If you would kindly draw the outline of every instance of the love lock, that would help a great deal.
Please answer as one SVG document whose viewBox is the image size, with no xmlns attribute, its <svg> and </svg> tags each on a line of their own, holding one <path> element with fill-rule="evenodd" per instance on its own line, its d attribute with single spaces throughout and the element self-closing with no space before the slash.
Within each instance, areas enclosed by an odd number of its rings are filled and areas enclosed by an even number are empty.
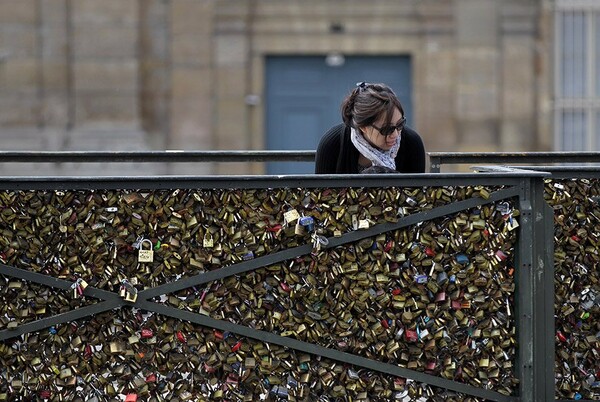
<svg viewBox="0 0 600 402">
<path fill-rule="evenodd" d="M 140 248 L 138 254 L 138 262 L 153 262 L 153 257 L 152 242 L 148 239 L 143 239 L 140 243 Z M 143 249 L 144 245 L 146 242 L 150 244 L 150 248 L 147 250 Z"/>
<path fill-rule="evenodd" d="M 120 292 L 120 296 L 125 299 L 125 300 L 130 302 L 135 303 L 137 299 L 137 295 L 138 291 L 134 286 L 132 283 L 125 279 L 121 281 Z"/>
</svg>

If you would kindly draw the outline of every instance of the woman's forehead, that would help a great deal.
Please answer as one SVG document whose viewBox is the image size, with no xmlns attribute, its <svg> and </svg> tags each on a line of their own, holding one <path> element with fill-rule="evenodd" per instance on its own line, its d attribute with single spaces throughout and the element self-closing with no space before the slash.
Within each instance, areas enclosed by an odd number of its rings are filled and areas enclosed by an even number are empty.
<svg viewBox="0 0 600 402">
<path fill-rule="evenodd" d="M 403 117 L 402 114 L 398 108 L 395 108 L 390 121 L 396 123 L 394 122 L 398 122 Z M 386 113 L 383 113 L 378 117 L 377 122 L 385 122 L 386 120 Z"/>
</svg>

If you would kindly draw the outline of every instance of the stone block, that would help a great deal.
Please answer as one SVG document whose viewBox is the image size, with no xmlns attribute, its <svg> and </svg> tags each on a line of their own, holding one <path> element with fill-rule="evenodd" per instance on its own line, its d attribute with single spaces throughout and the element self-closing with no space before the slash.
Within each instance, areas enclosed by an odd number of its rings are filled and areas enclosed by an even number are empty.
<svg viewBox="0 0 600 402">
<path fill-rule="evenodd" d="M 138 98 L 134 94 L 126 95 L 122 95 L 117 92 L 78 92 L 75 96 L 76 101 L 75 110 L 75 121 L 77 125 L 84 125 L 92 123 L 109 123 L 119 125 L 123 124 L 133 126 L 137 126 L 139 121 L 139 115 Z"/>
<path fill-rule="evenodd" d="M 41 3 L 41 9 L 43 17 L 43 25 L 53 27 L 63 27 L 63 30 L 66 26 L 67 20 L 67 9 L 65 0 L 43 0 Z"/>
<path fill-rule="evenodd" d="M 172 70 L 172 97 L 175 99 L 198 98 L 211 98 L 213 85 L 212 72 L 209 68 L 188 68 L 180 67 Z"/>
<path fill-rule="evenodd" d="M 213 149 L 214 145 L 213 138 L 213 113 L 210 98 L 205 97 L 203 98 L 195 98 L 179 99 L 173 102 L 171 121 L 171 136 L 169 148 L 178 149 Z"/>
<path fill-rule="evenodd" d="M 213 59 L 212 44 L 213 37 L 206 35 L 196 35 L 192 33 L 182 34 L 173 37 L 171 45 L 172 49 L 172 61 L 174 65 L 181 64 L 190 64 L 207 66 L 211 65 L 211 60 Z"/>
<path fill-rule="evenodd" d="M 171 0 L 171 17 L 172 25 L 171 30 L 174 37 L 181 35 L 187 35 L 192 34 L 202 36 L 211 36 L 213 29 L 215 0 L 205 0 L 201 1 L 195 0 Z"/>
<path fill-rule="evenodd" d="M 423 105 L 416 110 L 415 122 L 408 122 L 409 126 L 416 128 L 423 140 L 427 151 L 447 151 L 451 150 L 456 146 L 457 140 L 457 135 L 455 126 L 454 105 L 455 97 L 453 92 L 448 89 L 430 88 L 423 88 L 417 96 L 415 103 Z"/>
<path fill-rule="evenodd" d="M 456 80 L 456 56 L 454 52 L 436 43 L 428 43 L 428 52 L 424 52 L 421 73 L 421 78 L 426 86 L 435 90 L 443 90 L 452 87 Z M 441 47 L 445 48 L 442 51 Z M 433 46 L 435 50 L 431 49 Z"/>
<path fill-rule="evenodd" d="M 535 128 L 532 123 L 533 119 L 524 118 L 526 119 L 512 119 L 504 120 L 501 131 L 500 140 L 501 138 L 501 150 L 508 152 L 533 150 L 536 143 L 536 135 Z"/>
<path fill-rule="evenodd" d="M 228 35 L 222 34 L 216 40 L 216 63 L 218 68 L 229 65 L 241 65 L 246 61 L 247 53 L 247 38 L 242 35 Z"/>
<path fill-rule="evenodd" d="M 481 88 L 461 86 L 462 87 L 457 88 L 457 115 L 461 118 L 469 120 L 479 120 L 485 118 L 498 117 L 500 112 L 499 107 L 499 95 L 497 90 L 493 88 Z"/>
<path fill-rule="evenodd" d="M 218 83 L 216 96 L 220 98 L 231 98 L 244 99 L 247 90 L 246 87 L 248 85 L 246 77 L 246 69 L 242 66 L 225 66 L 216 70 L 216 82 Z"/>
<path fill-rule="evenodd" d="M 63 62 L 43 62 L 43 83 L 45 91 L 59 91 L 66 92 L 68 87 L 68 79 L 67 64 Z"/>
<path fill-rule="evenodd" d="M 249 149 L 250 135 L 246 117 L 247 107 L 242 100 L 219 100 L 217 105 L 218 109 L 218 124 L 215 128 L 215 144 L 218 149 Z"/>
<path fill-rule="evenodd" d="M 115 94 L 133 94 L 137 92 L 138 86 L 138 69 L 137 64 L 134 60 L 125 62 L 108 61 L 104 62 L 94 62 L 90 61 L 80 62 L 76 62 L 74 66 L 74 83 L 76 91 L 114 91 Z"/>
<path fill-rule="evenodd" d="M 4 92 L 0 99 L 0 126 L 4 129 L 8 127 L 31 126 L 35 126 L 38 124 L 39 114 L 38 116 L 39 106 L 34 93 L 22 94 L 8 93 Z"/>
<path fill-rule="evenodd" d="M 68 111 L 69 105 L 67 96 L 65 92 L 50 91 L 45 93 L 42 106 L 42 117 L 45 127 L 58 127 L 63 128 L 68 125 Z"/>
<path fill-rule="evenodd" d="M 503 85 L 502 89 L 503 93 L 503 111 L 504 117 L 510 120 L 517 118 L 522 118 L 528 115 L 532 120 L 535 113 L 535 84 L 536 78 L 534 73 L 535 57 L 532 51 L 534 45 L 527 42 L 510 40 L 506 42 L 503 54 L 503 77 L 502 81 Z"/>
<path fill-rule="evenodd" d="M 42 42 L 42 57 L 46 60 L 60 61 L 66 63 L 68 43 L 67 33 L 64 27 L 46 26 L 42 28 L 44 38 Z"/>
<path fill-rule="evenodd" d="M 498 11 L 499 3 L 495 0 L 455 0 L 456 26 L 456 34 L 459 44 L 465 46 L 497 46 L 499 30 L 499 15 Z"/>
<path fill-rule="evenodd" d="M 98 60 L 115 59 L 119 60 L 128 59 L 134 60 L 137 53 L 138 35 L 139 33 L 136 27 L 130 26 L 82 26 L 75 29 L 73 37 L 73 53 L 75 58 L 79 60 Z"/>
<path fill-rule="evenodd" d="M 125 27 L 133 27 L 137 26 L 138 18 L 138 0 L 77 0 L 72 2 L 73 6 L 73 23 L 75 28 L 90 26 L 99 26 L 107 28 L 114 28 L 118 26 Z"/>
<path fill-rule="evenodd" d="M 38 62 L 33 59 L 13 59 L 9 58 L 0 65 L 0 87 L 7 91 L 35 91 L 39 86 L 40 82 Z"/>
<path fill-rule="evenodd" d="M 491 151 L 496 150 L 499 144 L 499 133 L 498 120 L 481 120 L 479 121 L 460 121 L 457 125 L 457 131 L 461 150 L 479 151 L 481 152 L 491 150 Z"/>
<path fill-rule="evenodd" d="M 9 58 L 12 59 L 24 59 L 36 57 L 37 53 L 37 39 L 35 30 L 33 26 L 10 23 L 5 24 L 0 21 L 0 60 Z"/>
<path fill-rule="evenodd" d="M 36 20 L 36 0 L 0 0 L 0 25 L 7 23 L 34 24 Z"/>
</svg>

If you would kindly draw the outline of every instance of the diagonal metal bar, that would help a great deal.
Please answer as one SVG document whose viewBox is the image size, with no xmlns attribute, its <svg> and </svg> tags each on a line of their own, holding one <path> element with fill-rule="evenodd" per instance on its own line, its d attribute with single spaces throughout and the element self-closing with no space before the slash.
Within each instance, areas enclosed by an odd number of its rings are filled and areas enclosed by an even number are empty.
<svg viewBox="0 0 600 402">
<path fill-rule="evenodd" d="M 195 276 L 141 291 L 138 296 L 140 300 L 135 305 L 139 304 L 142 299 L 146 299 L 173 292 L 226 277 L 249 271 L 309 253 L 312 249 L 311 245 L 303 245 L 274 254 L 237 264 L 217 270 L 199 274 Z M 488 199 L 473 198 L 446 205 L 406 217 L 393 224 L 389 223 L 378 225 L 366 230 L 352 232 L 337 238 L 332 238 L 327 248 L 333 247 L 368 237 L 453 213 L 473 207 L 512 197 L 518 195 L 518 190 L 513 188 L 493 192 Z M 87 286 L 84 295 L 102 299 L 111 303 L 100 303 L 21 325 L 14 329 L 0 331 L 0 340 L 9 338 L 80 318 L 127 304 L 120 296 L 115 293 Z M 24 280 L 59 289 L 70 290 L 73 282 L 11 266 L 0 264 L 0 274 Z"/>
<path fill-rule="evenodd" d="M 71 287 L 74 282 L 53 277 L 48 275 L 26 270 L 21 268 L 14 267 L 3 264 L 0 264 L 0 274 L 11 277 L 17 278 L 47 286 L 64 290 L 71 290 Z M 84 295 L 93 297 L 104 300 L 120 300 L 121 298 L 115 293 L 88 286 L 84 291 Z"/>
<path fill-rule="evenodd" d="M 395 230 L 421 222 L 423 222 L 462 211 L 471 208 L 509 198 L 519 196 L 520 190 L 514 187 L 503 189 L 491 193 L 489 199 L 477 198 L 472 198 L 448 204 L 401 218 L 397 223 L 387 223 L 376 225 L 369 229 L 351 232 L 337 238 L 330 238 L 327 248 L 329 248 L 350 242 L 356 241 L 390 231 Z"/>
<path fill-rule="evenodd" d="M 191 277 L 180 279 L 176 281 L 141 291 L 138 295 L 139 298 L 147 299 L 189 288 L 194 286 L 250 271 L 310 253 L 312 249 L 312 245 L 307 244 L 232 265 L 212 271 L 201 273 Z M 472 198 L 449 204 L 402 218 L 397 223 L 388 223 L 376 225 L 369 229 L 351 232 L 338 237 L 329 238 L 329 244 L 324 248 L 330 248 L 408 226 L 421 222 L 444 216 L 474 207 L 517 196 L 520 192 L 519 188 L 512 187 L 493 192 L 488 199 L 478 198 Z"/>
<path fill-rule="evenodd" d="M 484 398 L 493 401 L 507 402 L 518 401 L 518 398 L 504 395 L 496 392 L 475 387 L 469 385 L 411 370 L 394 365 L 347 353 L 291 338 L 285 337 L 272 333 L 232 323 L 228 321 L 214 319 L 203 315 L 144 300 L 137 305 L 142 309 L 208 327 L 231 332 L 247 337 L 308 353 L 392 375 L 411 379 L 416 381 L 470 395 Z"/>
<path fill-rule="evenodd" d="M 0 331 L 0 341 L 22 335 L 31 332 L 36 331 L 56 325 L 70 322 L 119 307 L 126 302 L 122 299 L 117 300 L 109 300 L 73 310 L 49 317 L 44 318 L 28 323 L 19 325 L 19 326 L 13 329 L 8 329 Z"/>
<path fill-rule="evenodd" d="M 15 328 L 0 331 L 0 340 L 11 338 L 24 334 L 82 318 L 118 307 L 127 303 L 117 294 L 88 286 L 84 291 L 84 295 L 100 299 L 106 301 L 83 307 L 67 312 L 36 320 L 32 322 L 19 325 Z M 54 288 L 70 291 L 73 282 L 11 266 L 0 264 L 0 274 L 6 276 L 25 280 Z"/>
</svg>

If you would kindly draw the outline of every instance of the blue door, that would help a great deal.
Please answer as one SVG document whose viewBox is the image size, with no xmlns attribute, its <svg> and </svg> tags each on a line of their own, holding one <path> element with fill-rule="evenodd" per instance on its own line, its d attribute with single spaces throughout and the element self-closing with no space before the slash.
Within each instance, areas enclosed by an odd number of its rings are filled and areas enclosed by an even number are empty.
<svg viewBox="0 0 600 402">
<path fill-rule="evenodd" d="M 266 142 L 268 150 L 315 150 L 322 135 L 332 126 L 341 122 L 340 106 L 343 99 L 360 81 L 384 83 L 392 87 L 402 103 L 409 123 L 412 115 L 410 58 L 406 56 L 347 56 L 342 63 L 326 63 L 326 56 L 269 56 L 266 60 L 266 119 Z M 314 162 L 275 162 L 267 164 L 267 174 L 301 174 L 314 172 Z"/>
</svg>

